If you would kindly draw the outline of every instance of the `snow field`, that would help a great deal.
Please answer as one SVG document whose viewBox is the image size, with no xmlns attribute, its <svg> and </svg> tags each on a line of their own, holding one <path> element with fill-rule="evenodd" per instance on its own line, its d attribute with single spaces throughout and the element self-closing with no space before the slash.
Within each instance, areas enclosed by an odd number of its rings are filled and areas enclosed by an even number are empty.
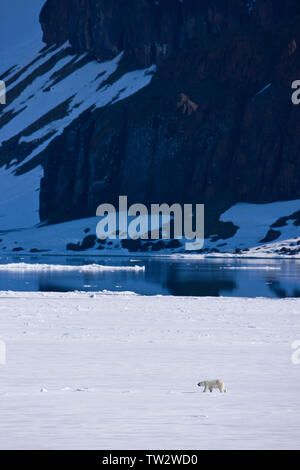
<svg viewBox="0 0 300 470">
<path fill-rule="evenodd" d="M 204 298 L 142 297 L 134 295 L 91 294 L 21 293 L 4 292 L 0 294 L 1 338 L 7 345 L 7 364 L 0 367 L 0 448 L 45 449 L 246 449 L 278 449 L 299 448 L 300 436 L 300 367 L 292 363 L 292 343 L 299 338 L 300 300 L 288 300 Z M 223 378 L 228 390 L 227 395 L 217 392 L 204 394 L 196 385 L 200 380 Z"/>
</svg>

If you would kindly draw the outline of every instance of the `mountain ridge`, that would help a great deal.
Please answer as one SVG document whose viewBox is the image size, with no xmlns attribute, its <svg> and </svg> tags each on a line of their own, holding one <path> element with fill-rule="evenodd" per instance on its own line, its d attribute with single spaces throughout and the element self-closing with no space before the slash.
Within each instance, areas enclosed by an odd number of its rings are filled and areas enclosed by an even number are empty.
<svg viewBox="0 0 300 470">
<path fill-rule="evenodd" d="M 116 200 L 119 194 L 126 194 L 131 202 L 203 202 L 207 205 L 208 231 L 216 231 L 215 221 L 221 212 L 238 202 L 262 203 L 300 198 L 300 169 L 298 136 L 299 130 L 298 109 L 291 104 L 291 82 L 300 74 L 299 45 L 300 17 L 295 18 L 293 14 L 300 12 L 298 2 L 255 1 L 250 12 L 248 2 L 241 1 L 215 2 L 176 1 L 164 0 L 157 7 L 153 1 L 144 1 L 143 19 L 145 26 L 140 34 L 143 38 L 141 48 L 136 48 L 131 32 L 131 23 L 137 24 L 134 7 L 135 1 L 105 3 L 89 1 L 79 3 L 87 6 L 79 25 L 72 18 L 76 17 L 76 1 L 69 11 L 70 25 L 76 25 L 69 36 L 55 37 L 58 44 L 67 37 L 79 51 L 88 50 L 100 58 L 113 57 L 119 50 L 116 45 L 103 55 L 99 46 L 94 47 L 97 28 L 108 28 L 108 34 L 115 38 L 127 17 L 119 23 L 114 17 L 115 10 L 132 7 L 123 59 L 124 65 L 135 66 L 149 65 L 147 51 L 154 46 L 166 51 L 165 57 L 155 53 L 152 60 L 158 64 L 157 73 L 149 86 L 121 104 L 114 110 L 105 108 L 84 116 L 71 126 L 70 135 L 87 142 L 84 159 L 86 166 L 84 188 L 82 192 L 80 209 L 70 200 L 72 192 L 72 177 L 65 168 L 63 172 L 69 182 L 57 198 L 53 192 L 47 196 L 49 188 L 62 187 L 55 178 L 55 167 L 60 146 L 67 151 L 68 131 L 48 148 L 41 194 L 41 217 L 53 221 L 62 221 L 64 216 L 57 211 L 59 200 L 69 201 L 67 213 L 91 216 L 99 203 Z M 48 0 L 41 15 L 45 41 L 54 42 L 48 31 L 54 31 L 51 14 L 47 28 L 45 12 L 54 1 Z M 187 113 L 179 106 L 182 94 L 197 106 L 195 112 Z M 177 12 L 181 12 L 182 42 L 172 49 L 174 35 L 178 34 Z M 92 38 L 86 42 L 82 39 L 85 21 L 89 21 Z M 156 35 L 169 12 L 170 18 L 157 43 Z M 65 161 L 68 165 L 71 158 L 76 168 L 76 155 L 71 151 Z M 187 27 L 193 19 L 203 28 Z M 89 16 L 93 5 L 95 15 Z M 291 54 L 291 44 L 297 44 Z M 155 17 L 160 26 L 154 27 Z"/>
<path fill-rule="evenodd" d="M 300 4 L 293 0 L 285 2 L 265 0 L 249 1 L 238 0 L 218 1 L 172 0 L 151 1 L 115 0 L 111 2 L 100 0 L 47 0 L 41 11 L 40 18 L 45 44 L 38 54 L 33 51 L 31 59 L 19 66 L 10 68 L 3 76 L 8 86 L 8 104 L 0 112 L 1 132 L 0 161 L 2 174 L 21 175 L 28 189 L 32 171 L 36 175 L 33 179 L 36 189 L 39 168 L 44 171 L 39 190 L 34 197 L 41 222 L 50 224 L 94 216 L 98 205 L 104 202 L 116 203 L 119 195 L 126 194 L 130 203 L 204 203 L 206 207 L 206 236 L 216 235 L 220 239 L 234 236 L 235 230 L 233 224 L 222 222 L 220 216 L 238 203 L 264 204 L 300 199 L 300 129 L 299 108 L 291 103 L 291 83 L 300 77 Z"/>
</svg>

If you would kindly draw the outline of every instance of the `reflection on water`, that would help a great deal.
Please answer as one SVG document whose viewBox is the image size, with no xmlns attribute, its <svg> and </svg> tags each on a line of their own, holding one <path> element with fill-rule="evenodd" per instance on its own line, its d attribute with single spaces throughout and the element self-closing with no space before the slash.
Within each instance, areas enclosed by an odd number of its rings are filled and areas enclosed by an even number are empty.
<svg viewBox="0 0 300 470">
<path fill-rule="evenodd" d="M 226 295 L 230 296 L 230 294 L 236 286 L 235 282 L 231 280 L 221 280 L 217 279 L 214 281 L 207 281 L 204 279 L 199 282 L 198 280 L 185 281 L 181 282 L 177 279 L 178 280 L 170 280 L 168 283 L 168 287 L 172 295 L 187 296 L 222 296 Z M 201 284 L 201 288 L 199 288 Z"/>
<path fill-rule="evenodd" d="M 110 266 L 125 266 L 140 265 L 145 266 L 145 271 L 110 271 L 88 272 L 73 271 L 65 272 L 60 271 L 38 272 L 33 271 L 25 272 L 0 271 L 0 290 L 57 292 L 78 291 L 130 291 L 144 295 L 207 296 L 262 297 L 284 298 L 289 297 L 300 297 L 300 261 L 294 260 L 269 260 L 199 259 L 138 258 L 116 257 L 89 258 L 79 257 L 34 257 L 19 257 L 1 258 L 0 263 L 5 264 L 16 262 L 71 265 L 83 265 L 95 263 Z"/>
</svg>

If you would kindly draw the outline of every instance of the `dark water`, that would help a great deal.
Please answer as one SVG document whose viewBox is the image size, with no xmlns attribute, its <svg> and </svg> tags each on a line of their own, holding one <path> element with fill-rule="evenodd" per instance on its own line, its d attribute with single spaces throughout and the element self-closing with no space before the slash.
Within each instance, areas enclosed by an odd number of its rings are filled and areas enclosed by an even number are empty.
<svg viewBox="0 0 300 470">
<path fill-rule="evenodd" d="M 75 271 L 67 272 L 39 272 L 35 271 L 25 272 L 0 271 L 0 290 L 25 291 L 49 291 L 64 292 L 77 290 L 82 291 L 131 291 L 139 294 L 148 295 L 203 296 L 262 297 L 284 298 L 289 297 L 300 297 L 300 261 L 294 260 L 253 260 L 215 259 L 197 260 L 191 259 L 145 258 L 110 257 L 95 258 L 89 257 L 13 257 L 0 259 L 0 264 L 22 262 L 35 264 L 39 263 L 61 265 L 85 265 L 94 263 L 111 266 L 129 266 L 138 265 L 145 266 L 145 271 L 101 271 L 96 273 Z"/>
</svg>

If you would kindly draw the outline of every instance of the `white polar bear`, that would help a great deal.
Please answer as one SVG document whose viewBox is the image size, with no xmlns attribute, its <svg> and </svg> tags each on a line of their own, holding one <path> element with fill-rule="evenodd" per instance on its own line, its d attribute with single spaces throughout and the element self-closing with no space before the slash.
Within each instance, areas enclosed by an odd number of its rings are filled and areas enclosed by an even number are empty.
<svg viewBox="0 0 300 470">
<path fill-rule="evenodd" d="M 203 386 L 204 388 L 203 392 L 207 392 L 209 390 L 211 393 L 215 387 L 216 390 L 217 389 L 219 389 L 220 393 L 224 393 L 227 392 L 223 380 L 222 380 L 216 379 L 218 380 L 207 381 L 199 382 L 198 385 L 199 387 Z"/>
</svg>

